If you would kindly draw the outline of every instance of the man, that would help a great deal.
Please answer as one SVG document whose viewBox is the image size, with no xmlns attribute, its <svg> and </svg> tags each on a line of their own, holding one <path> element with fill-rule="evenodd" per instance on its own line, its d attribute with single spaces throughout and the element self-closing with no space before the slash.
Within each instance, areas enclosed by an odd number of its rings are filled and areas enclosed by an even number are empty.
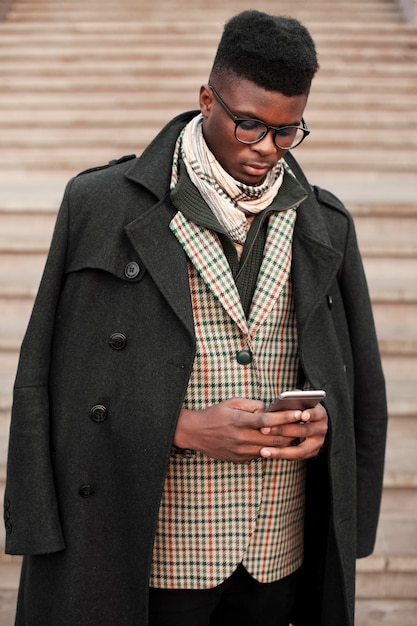
<svg viewBox="0 0 417 626">
<path fill-rule="evenodd" d="M 381 492 L 386 424 L 384 384 L 368 293 L 351 218 L 341 203 L 328 192 L 311 188 L 290 152 L 310 133 L 303 117 L 311 83 L 318 66 L 314 44 L 307 30 L 295 20 L 247 10 L 227 22 L 208 81 L 200 90 L 200 110 L 182 114 L 165 127 L 139 159 L 128 158 L 83 173 L 69 183 L 64 197 L 40 290 L 22 348 L 15 388 L 5 502 L 8 553 L 24 554 L 16 625 L 84 626 L 241 625 L 353 626 L 355 556 L 365 556 L 373 550 Z M 327 394 L 325 402 L 307 410 L 266 410 L 281 390 L 323 388 Z"/>
</svg>

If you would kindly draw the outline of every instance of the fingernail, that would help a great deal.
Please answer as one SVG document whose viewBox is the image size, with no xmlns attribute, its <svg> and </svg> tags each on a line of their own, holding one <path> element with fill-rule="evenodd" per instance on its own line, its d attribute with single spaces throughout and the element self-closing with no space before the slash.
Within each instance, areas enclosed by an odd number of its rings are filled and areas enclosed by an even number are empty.
<svg viewBox="0 0 417 626">
<path fill-rule="evenodd" d="M 264 427 L 262 428 L 261 429 L 261 433 L 266 435 L 271 433 L 271 428 L 269 427 Z"/>
<path fill-rule="evenodd" d="M 260 453 L 262 457 L 270 457 L 271 455 L 271 451 L 268 449 L 261 449 Z"/>
</svg>

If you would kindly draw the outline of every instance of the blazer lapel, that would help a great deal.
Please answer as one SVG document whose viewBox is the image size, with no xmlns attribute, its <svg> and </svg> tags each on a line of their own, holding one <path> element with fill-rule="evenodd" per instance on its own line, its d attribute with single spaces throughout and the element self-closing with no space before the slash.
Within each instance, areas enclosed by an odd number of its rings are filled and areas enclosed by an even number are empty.
<svg viewBox="0 0 417 626">
<path fill-rule="evenodd" d="M 249 321 L 251 335 L 255 334 L 259 326 L 263 323 L 278 299 L 290 274 L 292 252 L 291 247 L 293 226 L 296 214 L 296 208 L 292 208 L 282 212 L 271 214 L 264 254 L 252 303 Z"/>
<path fill-rule="evenodd" d="M 213 232 L 186 219 L 179 210 L 171 224 L 171 228 L 180 242 L 188 257 L 195 267 L 208 287 L 231 317 L 243 332 L 247 333 L 247 323 L 237 288 L 229 265 L 217 236 Z"/>
</svg>

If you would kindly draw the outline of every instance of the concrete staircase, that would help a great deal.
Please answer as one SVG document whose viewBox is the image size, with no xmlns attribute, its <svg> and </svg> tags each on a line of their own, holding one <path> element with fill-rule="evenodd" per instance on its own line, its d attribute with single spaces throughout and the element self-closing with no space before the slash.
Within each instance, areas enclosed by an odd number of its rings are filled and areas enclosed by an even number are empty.
<svg viewBox="0 0 417 626">
<path fill-rule="evenodd" d="M 417 626 L 417 133 L 417 27 L 405 24 L 395 0 L 289 0 L 277 1 L 213 0 L 57 0 L 14 0 L 0 29 L 0 481 L 4 480 L 11 393 L 19 348 L 45 259 L 55 217 L 67 178 L 83 169 L 129 153 L 139 153 L 165 122 L 182 110 L 196 108 L 199 84 L 205 82 L 224 22 L 230 15 L 254 5 L 261 10 L 290 14 L 302 20 L 315 37 L 322 67 L 314 82 L 306 117 L 313 134 L 295 153 L 313 181 L 339 194 L 354 214 L 370 286 L 388 386 L 390 425 L 382 515 L 375 555 L 358 563 L 358 626 Z M 0 557 L 0 626 L 11 626 L 20 561 L 4 555 Z"/>
</svg>

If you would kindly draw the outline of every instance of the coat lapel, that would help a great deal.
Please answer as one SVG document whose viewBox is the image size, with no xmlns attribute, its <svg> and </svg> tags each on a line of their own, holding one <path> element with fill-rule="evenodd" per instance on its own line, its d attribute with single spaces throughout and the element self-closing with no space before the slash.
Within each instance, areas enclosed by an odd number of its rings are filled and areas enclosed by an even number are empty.
<svg viewBox="0 0 417 626">
<path fill-rule="evenodd" d="M 329 293 L 329 289 L 339 269 L 342 259 L 342 254 L 332 246 L 325 224 L 322 218 L 320 208 L 314 197 L 311 195 L 298 209 L 296 225 L 294 230 L 292 262 L 292 273 L 294 296 L 299 334 L 301 335 L 318 306 Z"/>
<path fill-rule="evenodd" d="M 199 112 L 191 111 L 176 117 L 160 132 L 127 172 L 126 176 L 129 181 L 141 187 L 141 193 L 138 193 L 138 217 L 125 227 L 125 231 L 133 246 L 157 286 L 169 304 L 190 333 L 194 337 L 193 316 L 189 286 L 186 255 L 174 235 L 170 231 L 169 224 L 176 212 L 169 198 L 169 192 L 173 153 L 178 136 L 185 124 Z"/>
<path fill-rule="evenodd" d="M 328 294 L 328 290 L 339 269 L 343 258 L 341 253 L 333 247 L 322 213 L 322 209 L 316 199 L 312 188 L 291 152 L 288 152 L 285 158 L 286 164 L 309 194 L 297 210 L 297 218 L 294 231 L 292 261 L 292 272 L 293 288 L 299 338 L 304 332 L 309 321 L 322 300 Z"/>
<path fill-rule="evenodd" d="M 190 334 L 194 335 L 193 318 L 189 286 L 186 255 L 169 229 L 169 224 L 175 212 L 169 200 L 162 200 L 125 227 L 125 231 L 138 255 L 166 300 L 186 327 Z"/>
</svg>

